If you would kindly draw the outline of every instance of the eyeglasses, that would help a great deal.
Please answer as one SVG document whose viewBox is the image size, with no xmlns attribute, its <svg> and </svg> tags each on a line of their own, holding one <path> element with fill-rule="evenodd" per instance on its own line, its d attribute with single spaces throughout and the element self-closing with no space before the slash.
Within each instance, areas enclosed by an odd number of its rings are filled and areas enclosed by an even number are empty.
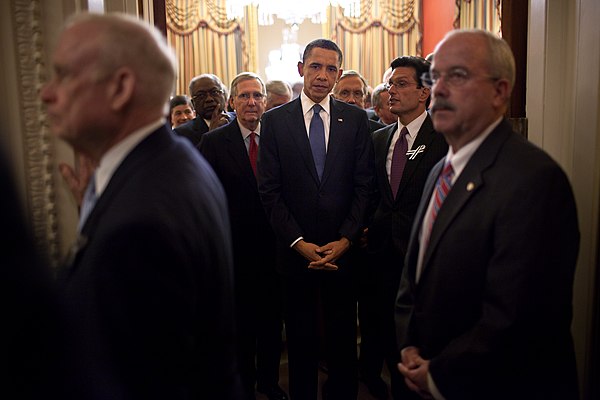
<svg viewBox="0 0 600 400">
<path fill-rule="evenodd" d="M 339 97 L 343 99 L 350 98 L 348 97 L 353 97 L 358 99 L 362 99 L 365 95 L 363 91 L 358 91 L 342 90 L 336 95 Z"/>
<path fill-rule="evenodd" d="M 245 102 L 249 102 L 250 98 L 254 99 L 255 102 L 262 101 L 265 97 L 265 95 L 259 92 L 256 92 L 252 93 L 242 93 L 238 95 L 237 96 L 238 100 Z"/>
<path fill-rule="evenodd" d="M 402 80 L 401 80 L 394 82 L 390 80 L 389 82 L 384 84 L 384 86 L 385 90 L 389 91 L 392 87 L 395 87 L 399 89 L 405 89 L 410 86 L 414 85 L 418 86 L 419 84 L 415 82 L 410 82 Z"/>
<path fill-rule="evenodd" d="M 211 89 L 213 90 L 205 91 L 199 91 L 192 96 L 193 101 L 204 101 L 208 96 L 209 95 L 213 98 L 223 95 L 223 91 L 219 89 Z"/>
<path fill-rule="evenodd" d="M 426 72 L 421 75 L 421 80 L 424 86 L 430 88 L 443 78 L 448 86 L 457 87 L 464 85 L 467 81 L 476 77 L 479 77 L 492 80 L 498 80 L 499 78 L 487 75 L 472 75 L 466 70 L 462 68 L 454 68 L 444 73 L 440 73 L 435 71 Z"/>
</svg>

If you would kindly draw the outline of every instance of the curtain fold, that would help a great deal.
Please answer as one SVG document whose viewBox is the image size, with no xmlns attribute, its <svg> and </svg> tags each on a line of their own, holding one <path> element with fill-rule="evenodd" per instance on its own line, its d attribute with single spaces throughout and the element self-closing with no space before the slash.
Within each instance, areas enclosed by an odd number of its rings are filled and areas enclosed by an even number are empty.
<svg viewBox="0 0 600 400">
<path fill-rule="evenodd" d="M 166 0 L 167 40 L 174 49 L 179 61 L 179 68 L 175 94 L 188 94 L 188 84 L 193 77 L 202 73 L 212 73 L 220 77 L 224 84 L 228 84 L 239 71 L 248 70 L 248 58 L 244 27 L 237 19 L 233 20 L 227 19 L 226 6 L 226 0 Z"/>
<path fill-rule="evenodd" d="M 420 2 L 415 0 L 363 0 L 360 6 L 360 15 L 354 16 L 344 16 L 344 10 L 340 7 L 329 7 L 327 23 L 331 39 L 335 41 L 341 48 L 345 58 L 343 68 L 357 70 L 363 75 L 372 88 L 382 82 L 382 74 L 389 66 L 392 60 L 402 55 L 421 55 L 422 32 L 419 20 L 420 10 Z"/>
<path fill-rule="evenodd" d="M 501 28 L 501 0 L 456 0 L 456 18 L 453 24 L 455 28 L 474 28 L 483 29 L 495 33 L 500 37 L 502 33 Z"/>
<path fill-rule="evenodd" d="M 179 69 L 176 94 L 187 94 L 189 81 L 196 75 L 203 73 L 215 73 L 227 85 L 239 72 L 246 71 L 260 72 L 258 68 L 258 13 L 256 4 L 244 7 L 244 17 L 232 20 L 227 18 L 227 0 L 166 0 L 167 40 L 174 48 L 179 61 Z M 394 58 L 404 55 L 424 56 L 422 52 L 421 0 L 361 0 L 359 11 L 351 16 L 344 15 L 344 10 L 339 6 L 327 6 L 327 19 L 322 26 L 323 37 L 333 39 L 340 47 L 344 55 L 343 68 L 358 70 L 372 87 L 382 82 L 382 75 Z M 480 28 L 501 34 L 501 0 L 456 0 L 456 17 L 454 21 L 454 28 Z"/>
</svg>

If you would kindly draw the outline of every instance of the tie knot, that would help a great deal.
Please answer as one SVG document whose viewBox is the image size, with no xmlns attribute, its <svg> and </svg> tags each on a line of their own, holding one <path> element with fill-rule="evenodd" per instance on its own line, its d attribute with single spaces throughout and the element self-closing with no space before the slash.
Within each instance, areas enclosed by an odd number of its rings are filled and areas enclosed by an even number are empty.
<svg viewBox="0 0 600 400">
<path fill-rule="evenodd" d="M 409 133 L 407 127 L 405 126 L 401 129 L 400 136 L 400 137 L 405 136 Z"/>
<path fill-rule="evenodd" d="M 255 136 L 256 136 L 256 132 L 252 131 L 249 136 L 250 140 L 254 140 Z"/>
<path fill-rule="evenodd" d="M 322 109 L 322 106 L 319 104 L 315 104 L 313 107 L 313 111 L 314 115 L 318 115 Z"/>
<path fill-rule="evenodd" d="M 447 162 L 449 163 L 446 163 L 442 172 L 442 175 L 445 176 L 453 176 L 454 174 L 453 168 L 451 162 Z"/>
</svg>

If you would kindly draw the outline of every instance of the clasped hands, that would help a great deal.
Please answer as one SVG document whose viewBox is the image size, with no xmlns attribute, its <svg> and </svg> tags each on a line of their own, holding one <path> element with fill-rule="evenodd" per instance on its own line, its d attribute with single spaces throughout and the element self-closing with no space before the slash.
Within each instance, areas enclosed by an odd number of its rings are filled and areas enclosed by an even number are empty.
<svg viewBox="0 0 600 400">
<path fill-rule="evenodd" d="M 401 363 L 397 364 L 399 372 L 404 376 L 405 382 L 409 389 L 415 392 L 424 399 L 434 399 L 429 389 L 428 383 L 429 365 L 430 361 L 422 358 L 419 353 L 418 348 L 410 346 L 403 349 L 401 353 Z"/>
<path fill-rule="evenodd" d="M 341 238 L 340 240 L 331 242 L 321 246 L 317 246 L 316 244 L 300 240 L 294 247 L 299 253 L 309 261 L 308 269 L 317 270 L 336 271 L 339 267 L 334 263 L 350 248 L 350 241 L 346 238 Z"/>
</svg>

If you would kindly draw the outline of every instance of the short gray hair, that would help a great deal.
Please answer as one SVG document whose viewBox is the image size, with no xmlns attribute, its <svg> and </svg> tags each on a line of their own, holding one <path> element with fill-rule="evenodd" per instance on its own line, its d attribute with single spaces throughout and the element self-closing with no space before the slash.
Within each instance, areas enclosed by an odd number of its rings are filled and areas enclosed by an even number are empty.
<svg viewBox="0 0 600 400">
<path fill-rule="evenodd" d="M 73 15 L 67 22 L 66 27 L 81 24 L 89 24 L 98 28 L 100 32 L 98 44 L 98 80 L 106 77 L 119 68 L 125 66 L 132 68 L 135 72 L 140 84 L 136 86 L 136 98 L 146 104 L 157 104 L 166 105 L 174 89 L 177 72 L 177 60 L 173 51 L 167 44 L 164 36 L 153 26 L 131 15 L 123 13 L 108 13 L 104 14 L 84 12 Z"/>
</svg>

